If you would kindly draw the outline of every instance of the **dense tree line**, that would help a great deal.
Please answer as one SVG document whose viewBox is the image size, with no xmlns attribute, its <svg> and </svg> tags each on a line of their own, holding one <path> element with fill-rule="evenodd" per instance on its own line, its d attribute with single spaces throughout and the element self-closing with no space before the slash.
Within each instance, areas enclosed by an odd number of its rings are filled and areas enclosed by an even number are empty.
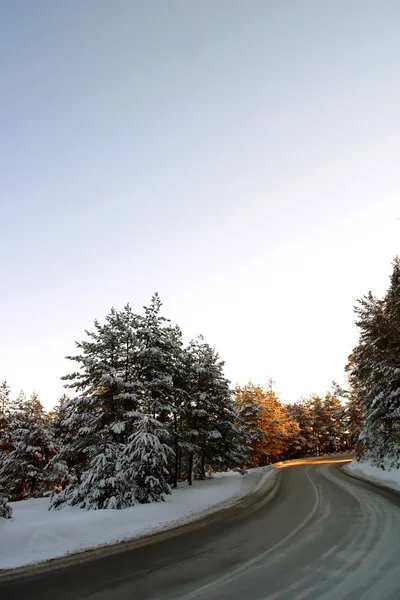
<svg viewBox="0 0 400 600">
<path fill-rule="evenodd" d="M 206 468 L 225 468 L 233 465 L 239 460 L 233 403 L 228 382 L 223 373 L 223 363 L 216 352 L 201 337 L 184 347 L 180 329 L 160 315 L 161 303 L 156 293 L 142 315 L 133 314 L 129 305 L 119 312 L 113 309 L 103 325 L 95 321 L 95 332 L 87 332 L 89 339 L 77 344 L 78 354 L 69 358 L 79 364 L 81 369 L 65 376 L 66 386 L 78 393 L 60 409 L 64 413 L 59 437 L 62 448 L 52 461 L 56 470 L 66 473 L 61 493 L 53 497 L 51 505 L 55 509 L 67 504 L 90 508 L 124 508 L 135 503 L 161 500 L 183 476 L 191 485 L 194 476 L 205 477 Z"/>
<path fill-rule="evenodd" d="M 247 466 L 261 466 L 283 460 L 346 451 L 352 446 L 347 413 L 338 396 L 329 391 L 323 399 L 314 394 L 308 399 L 304 398 L 294 404 L 284 404 L 280 402 L 271 379 L 265 388 L 250 383 L 243 387 L 236 387 L 236 405 L 238 424 L 247 455 Z"/>
<path fill-rule="evenodd" d="M 298 434 L 298 426 L 287 409 L 279 400 L 277 393 L 274 388 L 274 383 L 271 379 L 264 388 L 251 382 L 242 387 L 238 386 L 235 391 L 237 426 L 244 449 L 247 467 L 258 467 L 270 464 L 288 456 Z"/>
<path fill-rule="evenodd" d="M 381 300 L 368 293 L 355 308 L 360 336 L 346 367 L 350 389 L 336 387 L 322 398 L 315 395 L 291 404 L 282 404 L 271 380 L 265 387 L 249 383 L 232 391 L 217 352 L 200 337 L 184 346 L 180 329 L 160 314 L 161 302 L 156 293 L 142 315 L 134 314 L 128 304 L 122 311 L 111 310 L 103 324 L 95 320 L 93 332 L 86 331 L 87 339 L 77 344 L 77 355 L 67 357 L 80 368 L 62 378 L 73 397 L 64 394 L 51 414 L 46 413 L 36 393 L 28 397 L 22 392 L 13 400 L 6 381 L 0 387 L 0 517 L 11 517 L 9 502 L 53 493 L 50 508 L 74 505 L 84 508 L 121 508 L 139 503 L 161 500 L 182 479 L 192 484 L 193 478 L 205 478 L 207 471 L 242 466 L 261 466 L 281 460 L 344 451 L 356 445 L 356 458 L 383 467 L 400 467 L 400 260 L 395 258 L 388 292 Z"/>
<path fill-rule="evenodd" d="M 184 346 L 180 329 L 160 315 L 161 303 L 156 293 L 142 315 L 134 314 L 128 304 L 122 311 L 111 310 L 103 324 L 95 320 L 94 331 L 87 331 L 87 339 L 77 344 L 77 354 L 68 358 L 80 367 L 62 378 L 66 387 L 74 392 L 71 398 L 64 395 L 53 412 L 45 418 L 42 408 L 30 409 L 28 400 L 23 402 L 24 410 L 7 405 L 2 412 L 0 477 L 3 487 L 2 495 L 12 500 L 43 495 L 45 486 L 58 490 L 50 502 L 51 509 L 73 504 L 83 508 L 121 508 L 140 503 L 161 500 L 180 479 L 186 479 L 191 486 L 194 477 L 204 478 L 208 469 L 224 469 L 243 463 L 232 394 L 217 352 L 200 337 Z M 42 468 L 34 475 L 23 455 L 23 446 L 19 435 Z M 34 442 L 26 436 L 37 437 L 39 428 L 43 439 L 50 431 L 50 438 Z M 24 420 L 24 430 L 19 422 L 23 410 L 33 415 Z M 24 474 L 25 480 L 17 485 L 16 472 Z M 45 442 L 52 446 L 44 451 Z"/>
<path fill-rule="evenodd" d="M 142 315 L 134 314 L 128 304 L 122 311 L 112 309 L 103 322 L 95 321 L 93 331 L 86 331 L 86 339 L 76 344 L 78 353 L 68 358 L 79 367 L 62 378 L 71 395 L 63 394 L 53 412 L 46 414 L 36 393 L 29 398 L 22 393 L 13 401 L 6 383 L 0 388 L 0 516 L 11 516 L 5 498 L 15 500 L 52 494 L 50 508 L 57 509 L 69 504 L 88 509 L 123 508 L 134 504 L 162 500 L 181 479 L 191 484 L 194 478 L 205 478 L 209 471 L 242 466 L 262 466 L 282 460 L 345 450 L 355 441 L 354 416 L 360 404 L 349 397 L 343 406 L 337 394 L 327 393 L 323 399 L 315 395 L 292 404 L 282 404 L 271 380 L 265 387 L 251 383 L 232 391 L 217 352 L 200 337 L 184 346 L 181 330 L 160 314 L 161 302 L 156 293 Z"/>
<path fill-rule="evenodd" d="M 354 429 L 354 436 L 359 436 L 356 451 L 356 459 L 363 461 L 367 461 L 376 466 L 394 468 L 400 468 L 400 261 L 397 256 L 394 262 L 389 287 L 385 296 L 381 299 L 374 297 L 371 292 L 360 300 L 355 309 L 360 334 L 358 343 L 351 354 L 346 368 L 351 389 L 343 393 L 348 399 L 348 418 Z"/>
</svg>

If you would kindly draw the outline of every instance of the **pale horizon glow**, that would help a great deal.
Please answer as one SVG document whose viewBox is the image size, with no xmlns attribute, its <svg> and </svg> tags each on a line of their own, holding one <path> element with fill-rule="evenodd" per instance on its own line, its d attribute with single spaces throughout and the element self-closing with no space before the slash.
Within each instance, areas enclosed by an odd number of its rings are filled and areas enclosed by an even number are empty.
<svg viewBox="0 0 400 600">
<path fill-rule="evenodd" d="M 64 391 L 60 377 L 76 369 L 64 356 L 75 353 L 74 341 L 82 341 L 96 318 L 102 321 L 112 306 L 120 310 L 128 301 L 138 313 L 157 290 L 163 303 L 163 315 L 181 326 L 186 342 L 200 334 L 219 352 L 232 385 L 275 380 L 283 402 L 293 402 L 312 393 L 325 394 L 334 379 L 342 384 L 344 366 L 357 338 L 352 306 L 370 290 L 379 298 L 388 288 L 392 260 L 399 251 L 400 45 L 400 3 L 339 0 L 333 3 L 266 0 L 177 1 L 73 0 L 66 2 L 16 0 L 4 6 L 0 28 L 2 92 L 0 102 L 1 221 L 0 254 L 2 279 L 0 341 L 0 381 L 7 379 L 13 394 L 37 392 L 49 410 Z"/>
</svg>

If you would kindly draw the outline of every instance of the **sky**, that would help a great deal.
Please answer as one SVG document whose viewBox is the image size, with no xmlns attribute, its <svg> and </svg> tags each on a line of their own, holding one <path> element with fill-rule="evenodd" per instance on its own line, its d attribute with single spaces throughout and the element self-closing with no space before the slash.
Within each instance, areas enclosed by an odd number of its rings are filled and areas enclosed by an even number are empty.
<svg viewBox="0 0 400 600">
<path fill-rule="evenodd" d="M 157 290 L 163 302 L 163 314 L 181 327 L 187 342 L 201 333 L 218 352 L 233 386 L 251 381 L 262 384 L 273 378 L 284 403 L 330 389 L 332 380 L 343 382 L 343 368 L 357 340 L 353 306 L 368 290 L 381 297 L 388 286 L 392 260 L 399 251 L 400 227 L 400 4 L 395 0 L 338 0 L 334 2 L 282 0 L 159 0 L 16 0 L 2 4 L 0 23 L 0 206 L 1 224 L 0 247 L 0 380 L 7 379 L 13 394 L 36 391 L 49 410 L 64 391 L 60 377 L 76 369 L 66 358 L 97 320 L 128 303 L 139 313 Z"/>
</svg>

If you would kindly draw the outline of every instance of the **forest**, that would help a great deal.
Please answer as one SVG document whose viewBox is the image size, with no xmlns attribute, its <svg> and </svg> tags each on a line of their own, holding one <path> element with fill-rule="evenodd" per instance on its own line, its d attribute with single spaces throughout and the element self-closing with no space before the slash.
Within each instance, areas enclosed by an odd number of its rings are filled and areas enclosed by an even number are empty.
<svg viewBox="0 0 400 600">
<path fill-rule="evenodd" d="M 288 404 L 281 401 L 275 384 L 271 379 L 264 385 L 249 383 L 233 389 L 224 374 L 224 363 L 217 352 L 200 336 L 185 346 L 181 330 L 161 314 L 161 300 L 156 292 L 142 314 L 135 314 L 128 304 L 120 312 L 112 308 L 102 324 L 96 320 L 92 331 L 86 331 L 86 340 L 76 343 L 76 354 L 68 357 L 75 368 L 62 377 L 66 391 L 52 411 L 46 413 L 37 393 L 13 396 L 6 380 L 0 386 L 0 517 L 11 518 L 10 501 L 50 496 L 50 511 L 70 505 L 86 509 L 122 509 L 138 503 L 161 501 L 181 480 L 188 483 L 211 476 L 212 472 L 242 467 L 259 467 L 285 460 L 355 450 L 356 459 L 384 468 L 400 468 L 400 262 L 396 257 L 388 291 L 383 299 L 377 299 L 370 293 L 357 302 L 355 311 L 360 337 L 345 366 L 348 385 L 345 389 L 336 385 L 322 397 L 315 394 Z"/>
</svg>

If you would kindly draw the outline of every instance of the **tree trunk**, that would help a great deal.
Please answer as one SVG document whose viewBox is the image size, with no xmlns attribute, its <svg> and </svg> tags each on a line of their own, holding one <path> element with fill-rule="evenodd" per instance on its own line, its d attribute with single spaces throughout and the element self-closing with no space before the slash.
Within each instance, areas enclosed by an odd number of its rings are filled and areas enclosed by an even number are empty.
<svg viewBox="0 0 400 600">
<path fill-rule="evenodd" d="M 193 451 L 191 451 L 189 452 L 188 461 L 188 483 L 191 487 L 192 483 L 192 479 L 193 461 L 193 455 L 194 455 Z"/>
<path fill-rule="evenodd" d="M 177 421 L 177 417 L 175 412 L 174 415 L 174 449 L 175 453 L 174 464 L 173 487 L 177 488 L 178 477 L 179 459 L 179 446 L 178 442 Z"/>
<path fill-rule="evenodd" d="M 182 479 L 182 452 L 180 448 L 179 450 L 178 468 L 178 479 Z"/>
<path fill-rule="evenodd" d="M 201 469 L 200 476 L 205 479 L 206 475 L 205 470 L 205 464 L 206 458 L 204 450 L 202 451 L 201 460 Z"/>
</svg>

